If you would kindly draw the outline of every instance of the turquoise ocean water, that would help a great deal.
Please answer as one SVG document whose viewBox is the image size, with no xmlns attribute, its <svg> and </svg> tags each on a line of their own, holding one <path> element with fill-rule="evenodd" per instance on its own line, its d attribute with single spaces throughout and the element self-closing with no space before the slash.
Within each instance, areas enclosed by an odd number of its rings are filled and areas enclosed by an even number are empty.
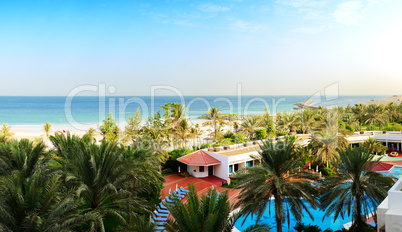
<svg viewBox="0 0 402 232">
<path fill-rule="evenodd" d="M 161 106 L 168 102 L 173 102 L 184 103 L 187 108 L 187 115 L 195 119 L 207 112 L 209 107 L 220 107 L 220 110 L 225 113 L 244 114 L 259 114 L 263 113 L 263 108 L 267 107 L 272 115 L 277 112 L 292 111 L 294 103 L 305 101 L 309 99 L 314 99 L 318 105 L 329 107 L 336 105 L 346 106 L 349 104 L 353 105 L 363 100 L 380 99 L 385 99 L 385 96 L 354 96 L 324 97 L 312 98 L 309 96 L 202 96 L 186 96 L 182 99 L 177 96 L 158 96 L 153 98 L 149 96 L 125 97 L 107 97 L 104 99 L 96 97 L 74 97 L 71 101 L 71 105 L 66 97 L 8 97 L 4 96 L 0 98 L 0 123 L 7 123 L 11 125 L 37 125 L 49 122 L 56 124 L 70 124 L 74 122 L 85 124 L 86 123 L 97 123 L 109 113 L 113 113 L 117 121 L 125 120 L 130 114 L 134 114 L 135 110 L 140 106 L 142 110 L 143 118 L 147 118 L 151 114 L 161 110 Z"/>
</svg>

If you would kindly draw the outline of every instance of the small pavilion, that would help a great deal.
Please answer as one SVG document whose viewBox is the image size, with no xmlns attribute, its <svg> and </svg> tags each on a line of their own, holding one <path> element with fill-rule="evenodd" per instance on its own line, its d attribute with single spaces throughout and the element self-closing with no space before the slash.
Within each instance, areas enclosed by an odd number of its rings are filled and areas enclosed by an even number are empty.
<svg viewBox="0 0 402 232">
<path fill-rule="evenodd" d="M 214 175 L 214 166 L 216 165 L 220 165 L 221 161 L 213 157 L 203 150 L 199 150 L 179 158 L 177 160 L 187 165 L 187 170 L 189 173 L 191 175 L 198 178 L 201 177 L 205 177 L 209 176 Z"/>
</svg>

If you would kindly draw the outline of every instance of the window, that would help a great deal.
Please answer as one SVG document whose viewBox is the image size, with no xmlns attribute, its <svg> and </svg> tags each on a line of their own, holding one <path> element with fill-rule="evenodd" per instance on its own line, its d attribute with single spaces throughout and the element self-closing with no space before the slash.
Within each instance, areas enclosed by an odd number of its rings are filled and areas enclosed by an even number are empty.
<svg viewBox="0 0 402 232">
<path fill-rule="evenodd" d="M 230 176 L 233 172 L 233 165 L 229 165 L 229 174 Z"/>
<path fill-rule="evenodd" d="M 252 167 L 253 165 L 253 161 L 247 161 L 246 163 L 246 167 Z"/>
<path fill-rule="evenodd" d="M 204 172 L 204 166 L 199 166 L 199 172 Z"/>
</svg>

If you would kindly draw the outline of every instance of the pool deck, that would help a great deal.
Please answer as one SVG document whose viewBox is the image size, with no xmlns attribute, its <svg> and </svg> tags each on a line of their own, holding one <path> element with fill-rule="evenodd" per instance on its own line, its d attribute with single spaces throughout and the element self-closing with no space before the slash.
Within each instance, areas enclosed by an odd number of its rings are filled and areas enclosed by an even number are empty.
<svg viewBox="0 0 402 232">
<path fill-rule="evenodd" d="M 182 177 L 177 174 L 173 174 L 164 176 L 165 180 L 162 191 L 161 198 L 163 199 L 171 192 L 175 191 L 177 185 L 178 188 L 183 187 L 188 190 L 188 184 L 194 184 L 199 197 L 200 196 L 206 193 L 209 188 L 213 188 L 221 192 L 228 191 L 229 201 L 233 204 L 237 202 L 237 197 L 241 190 L 239 189 L 235 189 L 225 188 L 221 187 L 222 181 L 227 182 L 215 176 L 211 176 L 203 178 L 196 178 L 191 176 L 187 177 Z M 186 198 L 183 198 L 183 201 L 186 201 Z"/>
</svg>

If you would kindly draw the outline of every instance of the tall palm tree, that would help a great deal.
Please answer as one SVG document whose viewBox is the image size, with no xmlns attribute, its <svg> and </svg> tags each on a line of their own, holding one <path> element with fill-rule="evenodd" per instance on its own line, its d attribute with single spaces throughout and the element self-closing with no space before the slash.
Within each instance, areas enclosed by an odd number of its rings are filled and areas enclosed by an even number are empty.
<svg viewBox="0 0 402 232">
<path fill-rule="evenodd" d="M 395 122 L 398 117 L 399 117 L 400 113 L 399 111 L 398 113 L 398 108 L 396 104 L 393 102 L 388 103 L 385 107 L 386 109 L 386 113 L 388 117 L 391 122 Z"/>
<path fill-rule="evenodd" d="M 236 120 L 236 116 L 233 114 L 228 114 L 227 117 L 227 119 L 229 127 L 229 131 L 232 132 L 232 125 L 235 120 Z"/>
<path fill-rule="evenodd" d="M 289 203 L 290 209 L 296 220 L 301 221 L 304 209 L 311 218 L 312 216 L 307 206 L 302 199 L 311 204 L 313 208 L 317 208 L 318 202 L 315 196 L 315 189 L 308 180 L 313 180 L 314 176 L 310 173 L 299 171 L 299 168 L 302 163 L 302 156 L 297 152 L 296 137 L 290 136 L 281 141 L 280 139 L 276 144 L 270 140 L 261 145 L 261 151 L 257 157 L 253 157 L 260 161 L 260 165 L 247 168 L 240 171 L 236 178 L 238 182 L 238 188 L 242 189 L 238 197 L 238 202 L 235 207 L 242 207 L 242 214 L 248 215 L 253 214 L 257 215 L 257 221 L 261 218 L 264 212 L 271 203 L 271 197 L 274 196 L 275 218 L 278 232 L 282 232 L 282 224 L 286 218 L 283 210 L 285 197 Z"/>
<path fill-rule="evenodd" d="M 362 145 L 369 153 L 374 154 L 383 153 L 389 149 L 387 148 L 389 147 L 385 146 L 375 138 L 371 137 L 369 137 L 369 138 L 363 141 Z"/>
<path fill-rule="evenodd" d="M 15 133 L 11 132 L 11 126 L 10 126 L 7 124 L 3 123 L 2 128 L 2 130 L 0 132 L 0 136 L 4 142 L 7 142 L 11 140 L 14 134 Z"/>
<path fill-rule="evenodd" d="M 365 124 L 369 124 L 373 126 L 376 124 L 378 125 L 381 130 L 381 125 L 385 125 L 387 121 L 385 111 L 385 109 L 383 105 L 381 105 L 369 104 L 367 108 L 364 115 L 365 120 L 364 122 Z"/>
<path fill-rule="evenodd" d="M 185 232 L 202 232 L 206 231 L 227 232 L 231 232 L 235 222 L 238 218 L 237 214 L 230 216 L 230 213 L 233 208 L 228 199 L 227 192 L 221 194 L 216 190 L 208 189 L 207 193 L 202 195 L 200 200 L 195 189 L 194 185 L 189 185 L 190 192 L 187 195 L 187 203 L 183 203 L 179 200 L 175 200 L 175 204 L 166 206 L 174 219 L 168 219 L 165 228 L 168 232 L 174 232 L 178 231 Z M 252 227 L 254 232 L 265 232 L 271 230 L 268 224 L 259 224 Z"/>
<path fill-rule="evenodd" d="M 128 215 L 135 216 L 137 211 L 146 212 L 150 209 L 145 200 L 129 197 L 131 193 L 126 188 L 131 182 L 130 174 L 134 163 L 123 160 L 123 150 L 114 143 L 104 139 L 99 147 L 90 140 L 84 138 L 82 139 L 76 136 L 72 136 L 68 133 L 67 135 L 59 134 L 49 137 L 57 149 L 56 154 L 62 158 L 55 160 L 67 175 L 66 184 L 77 189 L 77 194 L 84 201 L 80 206 L 85 212 L 89 212 L 97 215 L 96 220 L 91 221 L 89 230 L 97 231 L 98 230 L 105 231 L 105 229 L 110 230 L 114 228 L 105 228 L 104 220 L 108 219 L 117 222 L 113 224 L 126 224 Z M 127 208 L 133 210 L 127 213 Z"/>
<path fill-rule="evenodd" d="M 43 126 L 43 130 L 45 133 L 46 139 L 47 137 L 47 141 L 46 145 L 48 149 L 49 147 L 49 138 L 51 130 L 52 124 L 48 122 L 46 122 Z"/>
<path fill-rule="evenodd" d="M 343 117 L 343 121 L 348 124 L 354 127 L 354 126 L 359 124 L 354 114 L 352 113 L 345 113 Z M 360 124 L 359 127 L 357 129 L 361 130 Z"/>
<path fill-rule="evenodd" d="M 329 164 L 333 164 L 337 163 L 339 156 L 339 151 L 346 147 L 347 141 L 343 135 L 341 135 L 335 131 L 329 130 L 322 130 L 324 131 L 314 132 L 312 135 L 311 140 L 308 146 L 311 150 L 315 158 L 315 160 L 321 163 L 326 163 L 326 166 L 329 167 Z"/>
<path fill-rule="evenodd" d="M 364 121 L 364 116 L 366 108 L 366 106 L 362 104 L 354 104 L 356 105 L 352 107 L 352 111 L 354 114 L 357 120 L 358 120 L 359 126 L 360 128 L 363 125 Z"/>
<path fill-rule="evenodd" d="M 300 115 L 295 112 L 286 112 L 282 114 L 280 124 L 283 130 L 288 130 L 290 134 L 295 133 L 295 129 L 300 125 Z"/>
<path fill-rule="evenodd" d="M 220 113 L 220 108 L 218 108 L 212 107 L 207 113 L 205 116 L 208 121 L 203 123 L 203 125 L 210 125 L 213 127 L 214 137 L 215 143 L 217 140 L 218 130 L 218 126 L 224 124 L 224 118 L 221 112 Z"/>
<path fill-rule="evenodd" d="M 387 191 L 395 182 L 393 177 L 387 176 L 371 170 L 379 163 L 380 159 L 374 159 L 374 155 L 369 152 L 362 147 L 352 148 L 349 147 L 344 150 L 340 151 L 340 164 L 338 169 L 339 175 L 327 177 L 321 182 L 321 191 L 323 194 L 320 198 L 321 206 L 326 212 L 324 217 L 335 214 L 334 221 L 340 215 L 343 219 L 344 215 L 348 215 L 352 212 L 354 225 L 359 229 L 363 228 L 365 222 L 365 218 L 370 212 L 370 202 L 376 208 L 384 199 L 387 195 Z"/>
<path fill-rule="evenodd" d="M 76 199 L 72 195 L 70 190 L 66 192 L 62 185 L 61 174 L 50 168 L 51 157 L 45 149 L 43 143 L 34 144 L 25 138 L 20 141 L 15 141 L 2 145 L 0 149 L 0 165 L 1 169 L 0 176 L 0 231 L 70 231 L 80 225 L 91 219 L 93 215 L 80 213 Z"/>
<path fill-rule="evenodd" d="M 256 116 L 249 116 L 243 121 L 242 126 L 242 132 L 246 134 L 249 138 L 251 140 L 253 140 L 254 139 L 255 131 L 260 128 L 260 118 Z"/>
<path fill-rule="evenodd" d="M 310 132 L 316 124 L 315 115 L 316 117 L 316 111 L 314 111 L 310 109 L 304 109 L 306 110 L 301 111 L 299 115 L 301 123 L 300 122 L 300 127 L 303 133 L 310 133 Z"/>
</svg>

